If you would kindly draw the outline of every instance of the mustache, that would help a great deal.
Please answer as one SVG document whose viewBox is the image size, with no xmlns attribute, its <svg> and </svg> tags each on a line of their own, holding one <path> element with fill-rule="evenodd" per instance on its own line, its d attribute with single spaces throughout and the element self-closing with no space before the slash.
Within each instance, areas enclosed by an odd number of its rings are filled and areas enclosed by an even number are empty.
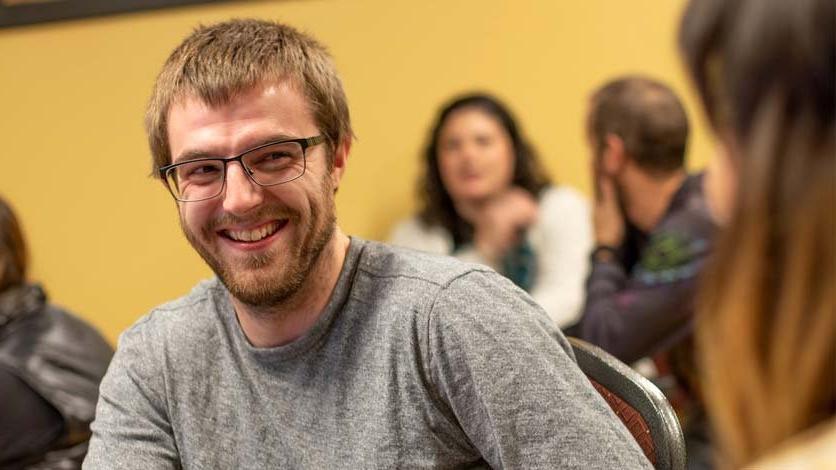
<svg viewBox="0 0 836 470">
<path fill-rule="evenodd" d="M 204 229 L 205 233 L 211 233 L 216 231 L 218 227 L 226 225 L 248 225 L 248 224 L 269 219 L 291 219 L 298 218 L 298 212 L 286 208 L 270 207 L 260 207 L 255 211 L 244 216 L 228 213 L 224 213 L 208 221 Z"/>
</svg>

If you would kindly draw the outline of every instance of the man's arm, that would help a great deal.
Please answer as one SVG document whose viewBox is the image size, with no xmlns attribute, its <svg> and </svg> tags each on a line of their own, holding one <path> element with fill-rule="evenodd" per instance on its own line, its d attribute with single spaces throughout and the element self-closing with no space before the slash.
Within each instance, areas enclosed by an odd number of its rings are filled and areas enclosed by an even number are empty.
<svg viewBox="0 0 836 470">
<path fill-rule="evenodd" d="M 469 440 L 492 468 L 635 469 L 651 467 L 630 434 L 595 390 L 574 362 L 569 345 L 539 306 L 528 296 L 496 273 L 479 271 L 461 276 L 444 288 L 432 306 L 428 323 L 427 358 L 430 379 L 441 400 L 449 406 Z"/>
<path fill-rule="evenodd" d="M 581 338 L 601 347 L 627 364 L 674 345 L 689 334 L 692 328 L 693 303 L 697 284 L 697 275 L 708 253 L 707 234 L 663 231 L 652 236 L 631 276 L 627 274 L 618 259 L 602 257 L 592 261 L 592 270 L 587 283 L 587 298 L 577 333 Z"/>
<path fill-rule="evenodd" d="M 163 345 L 151 339 L 147 322 L 136 325 L 121 336 L 118 348 L 101 385 L 95 420 L 91 425 L 92 435 L 87 456 L 83 465 L 83 469 L 135 469 L 148 470 L 180 468 L 179 458 L 168 415 L 165 399 L 165 379 L 160 369 L 158 359 L 163 353 Z"/>
</svg>

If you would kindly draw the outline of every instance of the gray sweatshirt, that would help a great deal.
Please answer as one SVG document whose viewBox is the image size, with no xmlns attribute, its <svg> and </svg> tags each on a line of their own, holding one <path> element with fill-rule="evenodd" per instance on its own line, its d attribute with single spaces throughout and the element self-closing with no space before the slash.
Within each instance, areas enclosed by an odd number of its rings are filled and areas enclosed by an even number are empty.
<svg viewBox="0 0 836 470">
<path fill-rule="evenodd" d="M 321 317 L 307 334 L 286 346 L 266 349 L 253 347 L 241 331 L 227 291 L 217 279 L 201 283 L 188 295 L 154 310 L 121 335 L 118 350 L 103 382 L 85 469 L 392 468 L 517 468 L 638 469 L 651 467 L 630 435 L 574 364 L 570 347 L 545 314 L 524 292 L 490 269 L 353 238 L 337 284 Z"/>
</svg>

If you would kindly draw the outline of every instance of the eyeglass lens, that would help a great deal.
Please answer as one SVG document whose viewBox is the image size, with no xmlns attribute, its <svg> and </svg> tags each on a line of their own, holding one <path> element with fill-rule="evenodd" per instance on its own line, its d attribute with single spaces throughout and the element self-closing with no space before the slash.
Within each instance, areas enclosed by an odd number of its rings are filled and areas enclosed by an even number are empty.
<svg viewBox="0 0 836 470">
<path fill-rule="evenodd" d="M 267 186 L 280 184 L 300 177 L 306 171 L 303 146 L 297 142 L 284 142 L 258 148 L 241 155 L 240 160 L 251 179 L 260 185 Z M 179 164 L 166 171 L 166 179 L 176 198 L 182 201 L 193 201 L 212 198 L 220 194 L 223 189 L 225 174 L 225 165 L 231 164 L 231 159 L 205 159 Z"/>
</svg>

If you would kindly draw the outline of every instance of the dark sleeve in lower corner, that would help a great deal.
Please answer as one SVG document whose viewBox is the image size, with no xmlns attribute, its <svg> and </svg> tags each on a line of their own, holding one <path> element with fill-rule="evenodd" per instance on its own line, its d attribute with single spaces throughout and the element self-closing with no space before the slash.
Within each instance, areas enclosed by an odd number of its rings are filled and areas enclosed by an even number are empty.
<svg viewBox="0 0 836 470">
<path fill-rule="evenodd" d="M 600 304 L 599 300 L 607 298 L 620 290 L 624 285 L 626 278 L 624 273 L 624 269 L 620 264 L 607 262 L 593 262 L 592 269 L 586 282 L 586 302 L 584 306 L 583 314 L 578 321 L 561 329 L 564 335 L 584 339 L 583 329 L 584 319 L 589 320 L 587 313 L 595 309 L 592 306 Z M 597 316 L 593 312 L 592 316 Z"/>
<path fill-rule="evenodd" d="M 626 275 L 623 267 L 618 262 L 593 262 L 591 271 L 586 284 L 586 299 L 582 316 L 576 323 L 564 328 L 563 333 L 567 336 L 588 339 L 584 336 L 583 329 L 584 322 L 588 323 L 601 315 L 599 310 L 606 310 L 606 301 L 625 286 L 626 280 Z"/>
<path fill-rule="evenodd" d="M 39 460 L 62 435 L 64 427 L 64 422 L 59 412 L 33 389 L 17 376 L 5 368 L 0 367 L 0 426 L 0 467 L 4 468 L 13 461 L 23 462 Z"/>
</svg>

